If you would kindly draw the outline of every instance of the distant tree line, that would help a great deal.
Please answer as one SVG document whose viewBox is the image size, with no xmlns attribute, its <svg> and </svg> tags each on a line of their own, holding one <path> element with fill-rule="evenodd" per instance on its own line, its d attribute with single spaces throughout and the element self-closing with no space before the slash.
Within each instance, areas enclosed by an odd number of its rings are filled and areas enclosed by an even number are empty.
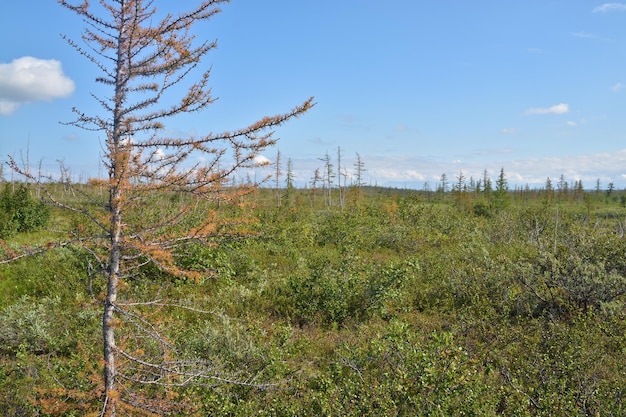
<svg viewBox="0 0 626 417">
<path fill-rule="evenodd" d="M 345 164 L 344 156 L 342 147 L 338 147 L 335 160 L 327 150 L 324 156 L 318 159 L 323 165 L 314 170 L 310 179 L 304 184 L 304 188 L 309 190 L 308 196 L 312 205 L 316 205 L 316 200 L 323 199 L 325 207 L 338 206 L 343 210 L 348 200 L 357 203 L 361 200 L 361 189 L 366 185 L 364 174 L 367 170 L 360 154 L 356 152 L 356 160 L 350 170 Z M 292 158 L 287 159 L 287 171 L 283 174 L 282 159 L 281 151 L 277 151 L 274 167 L 273 181 L 277 208 L 281 206 L 284 201 L 291 202 L 295 185 L 295 176 Z"/>
<path fill-rule="evenodd" d="M 481 178 L 468 177 L 461 169 L 454 178 L 443 172 L 434 189 L 426 181 L 420 191 L 430 200 L 451 200 L 458 206 L 478 214 L 485 214 L 490 211 L 504 209 L 514 200 L 557 202 L 584 202 L 588 204 L 595 202 L 618 203 L 626 207 L 626 193 L 617 191 L 612 181 L 603 188 L 600 178 L 596 180 L 593 188 L 585 187 L 581 179 L 569 180 L 562 173 L 556 182 L 547 176 L 544 186 L 510 186 L 503 166 L 496 179 L 492 179 L 485 168 Z M 349 197 L 352 202 L 359 202 L 364 187 L 368 185 L 364 178 L 365 163 L 358 152 L 353 167 L 345 166 L 342 147 L 338 147 L 335 159 L 328 150 L 323 156 L 317 159 L 323 164 L 314 170 L 309 180 L 304 183 L 304 188 L 309 190 L 308 194 L 311 204 L 316 204 L 316 200 L 322 199 L 325 207 L 339 206 L 343 210 Z M 273 182 L 277 207 L 292 200 L 296 186 L 293 160 L 287 159 L 287 171 L 283 172 L 282 154 L 278 150 L 274 166 Z"/>
</svg>

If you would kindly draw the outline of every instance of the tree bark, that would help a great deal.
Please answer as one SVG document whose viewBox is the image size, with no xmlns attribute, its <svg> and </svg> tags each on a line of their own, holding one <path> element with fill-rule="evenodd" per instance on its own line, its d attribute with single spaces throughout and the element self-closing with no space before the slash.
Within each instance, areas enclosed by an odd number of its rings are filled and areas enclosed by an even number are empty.
<svg viewBox="0 0 626 417">
<path fill-rule="evenodd" d="M 109 177 L 111 182 L 109 207 L 110 213 L 110 250 L 107 289 L 103 317 L 103 341 L 105 398 L 104 403 L 105 415 L 115 417 L 116 413 L 117 394 L 116 379 L 117 375 L 116 364 L 116 352 L 114 316 L 116 307 L 121 257 L 121 246 L 123 203 L 127 194 L 128 160 L 130 144 L 122 141 L 124 133 L 122 124 L 123 116 L 123 104 L 126 98 L 127 75 L 124 67 L 126 40 L 124 33 L 120 30 L 117 47 L 113 120 L 113 127 L 109 141 L 109 149 L 111 165 Z M 124 8 L 122 3 L 121 14 L 124 17 Z"/>
<path fill-rule="evenodd" d="M 122 220 L 119 201 L 120 197 L 119 190 L 116 186 L 112 191 L 111 203 L 112 207 L 111 241 L 110 264 L 108 274 L 107 291 L 105 302 L 103 317 L 103 354 L 104 358 L 105 414 L 112 417 L 116 417 L 116 407 L 117 397 L 116 378 L 117 374 L 116 367 L 116 349 L 114 315 L 116 306 L 120 265 L 121 251 L 120 241 Z"/>
</svg>

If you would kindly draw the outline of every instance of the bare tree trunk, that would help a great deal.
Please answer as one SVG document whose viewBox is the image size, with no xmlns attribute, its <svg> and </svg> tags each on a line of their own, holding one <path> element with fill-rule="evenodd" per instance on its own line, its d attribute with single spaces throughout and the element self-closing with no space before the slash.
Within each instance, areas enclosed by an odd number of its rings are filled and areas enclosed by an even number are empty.
<svg viewBox="0 0 626 417">
<path fill-rule="evenodd" d="M 109 177 L 112 182 L 109 195 L 110 225 L 110 247 L 107 289 L 103 317 L 103 343 L 105 396 L 104 401 L 104 409 L 105 415 L 112 417 L 116 416 L 117 389 L 116 384 L 117 371 L 115 358 L 116 352 L 114 316 L 116 306 L 121 256 L 122 210 L 123 202 L 128 191 L 125 180 L 128 175 L 129 151 L 131 144 L 122 142 L 123 133 L 122 118 L 122 107 L 126 97 L 125 91 L 127 82 L 123 67 L 125 39 L 121 35 L 117 47 L 117 56 L 113 118 L 113 127 L 108 143 L 111 163 Z"/>
<path fill-rule="evenodd" d="M 104 366 L 104 373 L 105 395 L 104 404 L 105 414 L 112 417 L 116 416 L 116 386 L 115 341 L 113 317 L 115 308 L 115 303 L 117 296 L 117 275 L 112 272 L 109 275 L 103 318 L 103 351 L 105 363 Z"/>
<path fill-rule="evenodd" d="M 116 403 L 117 399 L 116 390 L 116 346 L 114 328 L 114 315 L 116 306 L 121 254 L 120 240 L 122 220 L 120 202 L 120 189 L 115 186 L 111 193 L 111 208 L 112 212 L 111 219 L 111 241 L 110 264 L 108 274 L 107 292 L 105 302 L 103 317 L 103 345 L 104 367 L 104 378 L 105 392 L 104 405 L 105 415 L 115 417 L 116 415 Z"/>
<path fill-rule="evenodd" d="M 343 198 L 341 182 L 341 149 L 339 146 L 337 149 L 337 166 L 338 164 L 337 171 L 338 184 L 339 198 L 339 202 L 341 210 L 342 212 L 344 208 L 343 205 Z"/>
</svg>

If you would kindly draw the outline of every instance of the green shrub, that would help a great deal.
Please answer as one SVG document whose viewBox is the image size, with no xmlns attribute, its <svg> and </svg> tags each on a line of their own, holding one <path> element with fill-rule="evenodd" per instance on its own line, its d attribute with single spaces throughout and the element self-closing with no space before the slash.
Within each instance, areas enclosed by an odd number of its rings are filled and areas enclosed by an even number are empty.
<svg viewBox="0 0 626 417">
<path fill-rule="evenodd" d="M 50 208 L 41 201 L 37 202 L 31 197 L 29 187 L 23 184 L 18 185 L 15 190 L 11 184 L 6 184 L 0 195 L 0 238 L 6 239 L 20 232 L 27 232 L 35 230 L 46 225 L 50 218 Z"/>
<path fill-rule="evenodd" d="M 47 353 L 64 350 L 74 342 L 59 326 L 59 319 L 64 309 L 59 298 L 45 298 L 36 303 L 29 297 L 24 297 L 17 303 L 7 307 L 0 311 L 0 352 L 6 354 L 14 354 L 19 350 L 23 350 L 37 354 Z"/>
<path fill-rule="evenodd" d="M 625 373 L 616 370 L 622 368 L 624 341 L 619 329 L 608 323 L 603 323 L 590 315 L 580 315 L 569 323 L 554 321 L 530 320 L 506 330 L 501 328 L 496 339 L 486 346 L 487 355 L 492 357 L 492 364 L 501 379 L 499 388 L 501 399 L 499 407 L 501 415 L 570 416 L 624 416 L 623 396 L 626 385 Z"/>
<path fill-rule="evenodd" d="M 275 296 L 274 309 L 279 315 L 288 317 L 292 322 L 300 325 L 315 324 L 326 326 L 340 326 L 350 322 L 360 322 L 374 314 L 382 311 L 386 301 L 397 295 L 401 286 L 419 267 L 415 263 L 408 261 L 399 264 L 391 263 L 380 265 L 370 264 L 357 257 L 347 255 L 338 266 L 325 259 L 309 259 L 308 265 L 305 259 L 301 259 L 297 269 L 292 272 L 284 284 L 279 282 L 279 287 L 266 289 L 267 296 L 272 291 Z"/>
<path fill-rule="evenodd" d="M 310 390 L 311 407 L 318 410 L 315 414 L 339 416 L 388 415 L 407 416 L 411 415 L 436 416 L 468 415 L 477 416 L 495 415 L 495 401 L 493 396 L 487 395 L 490 389 L 480 364 L 470 356 L 456 340 L 452 332 L 438 331 L 423 335 L 419 329 L 403 322 L 393 321 L 384 328 L 380 328 L 368 338 L 361 339 L 359 344 L 343 343 L 337 348 L 326 373 L 311 381 Z"/>
<path fill-rule="evenodd" d="M 538 261 L 536 275 L 533 279 L 533 285 L 544 294 L 544 298 L 548 303 L 560 305 L 568 309 L 575 308 L 586 310 L 592 307 L 597 308 L 606 303 L 610 303 L 620 296 L 626 293 L 626 277 L 614 269 L 608 269 L 604 263 L 585 259 L 582 254 L 569 251 L 566 251 L 558 256 L 545 252 Z"/>
</svg>

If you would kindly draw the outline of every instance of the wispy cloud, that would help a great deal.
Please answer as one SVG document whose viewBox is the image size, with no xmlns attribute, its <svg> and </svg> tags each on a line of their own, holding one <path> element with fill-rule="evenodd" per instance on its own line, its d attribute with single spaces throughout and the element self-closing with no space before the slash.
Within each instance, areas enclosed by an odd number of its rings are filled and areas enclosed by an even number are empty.
<svg viewBox="0 0 626 417">
<path fill-rule="evenodd" d="M 615 92 L 619 92 L 625 90 L 626 90 L 626 84 L 624 84 L 620 82 L 618 82 L 610 87 L 611 91 Z"/>
<path fill-rule="evenodd" d="M 357 120 L 357 116 L 353 114 L 338 114 L 337 117 L 338 120 L 342 123 L 348 124 L 353 123 L 355 123 Z"/>
<path fill-rule="evenodd" d="M 573 121 L 568 121 L 567 120 L 566 125 L 570 127 L 574 127 L 577 126 L 577 122 Z"/>
<path fill-rule="evenodd" d="M 399 124 L 395 126 L 394 129 L 397 132 L 406 132 L 410 130 L 410 129 L 407 125 L 403 124 Z"/>
<path fill-rule="evenodd" d="M 626 4 L 622 3 L 605 3 L 599 6 L 598 6 L 593 9 L 593 13 L 601 13 L 618 12 L 622 12 L 626 11 Z"/>
<path fill-rule="evenodd" d="M 569 112 L 569 104 L 562 103 L 550 107 L 544 108 L 531 108 L 526 110 L 525 113 L 527 115 L 534 115 L 557 114 L 564 114 Z"/>
<path fill-rule="evenodd" d="M 323 139 L 321 137 L 317 136 L 316 137 L 312 137 L 309 141 L 310 142 L 317 145 L 324 145 L 325 143 Z"/>
<path fill-rule="evenodd" d="M 336 115 L 338 123 L 338 127 L 352 130 L 357 129 L 365 131 L 370 130 L 372 127 L 369 121 L 355 114 L 348 114 L 340 114 Z"/>
<path fill-rule="evenodd" d="M 79 139 L 79 135 L 76 133 L 70 133 L 64 136 L 63 137 L 64 140 L 70 142 L 74 142 L 78 140 Z"/>
<path fill-rule="evenodd" d="M 601 39 L 601 37 L 595 34 L 589 32 L 581 31 L 579 32 L 571 32 L 570 35 L 578 38 L 587 39 Z"/>
<path fill-rule="evenodd" d="M 61 63 L 56 60 L 46 60 L 27 56 L 13 60 L 10 64 L 0 63 L 0 115 L 10 115 L 22 105 L 28 103 L 38 101 L 49 101 L 53 99 L 69 96 L 75 90 L 75 83 L 63 73 Z"/>
<path fill-rule="evenodd" d="M 511 135 L 516 133 L 516 130 L 513 128 L 504 128 L 499 131 L 503 134 L 507 135 Z"/>
</svg>

